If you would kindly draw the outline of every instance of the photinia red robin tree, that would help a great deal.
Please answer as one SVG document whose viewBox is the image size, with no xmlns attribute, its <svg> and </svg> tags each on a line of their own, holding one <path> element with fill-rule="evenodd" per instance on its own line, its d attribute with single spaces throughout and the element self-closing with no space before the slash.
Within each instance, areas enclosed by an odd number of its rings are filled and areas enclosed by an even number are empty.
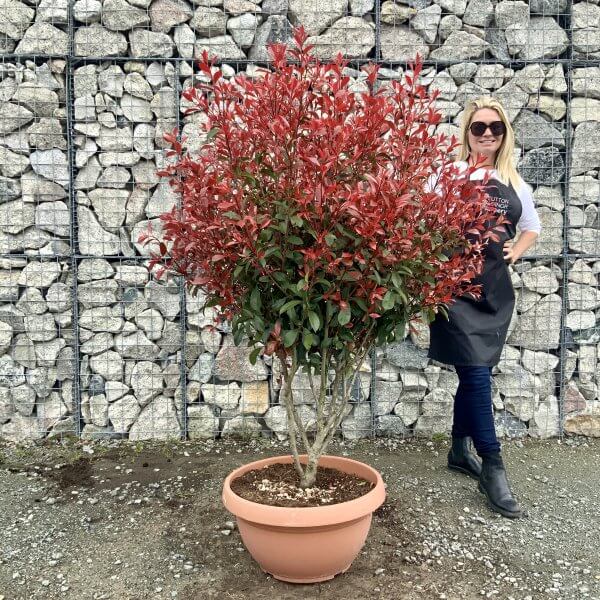
<svg viewBox="0 0 600 600">
<path fill-rule="evenodd" d="M 482 185 L 468 181 L 472 168 L 462 172 L 451 162 L 456 139 L 433 133 L 442 116 L 434 109 L 435 94 L 418 83 L 421 64 L 419 57 L 402 79 L 378 87 L 378 66 L 362 66 L 368 91 L 354 92 L 341 55 L 326 65 L 313 57 L 303 28 L 294 30 L 295 48 L 271 44 L 272 66 L 255 79 L 239 75 L 227 81 L 205 52 L 199 65 L 205 81 L 182 92 L 192 112 L 204 114 L 206 141 L 195 155 L 187 151 L 174 133 L 167 136 L 172 162 L 162 173 L 181 196 L 181 205 L 162 216 L 162 233 L 144 235 L 144 243 L 154 243 L 153 265 L 183 276 L 193 294 L 201 290 L 208 306 L 216 307 L 221 318 L 230 321 L 235 343 L 247 339 L 253 364 L 260 353 L 278 358 L 282 369 L 281 403 L 286 406 L 290 444 L 303 488 L 314 484 L 317 464 L 344 417 L 355 376 L 372 346 L 404 338 L 406 326 L 417 317 L 428 321 L 457 295 L 479 293 L 474 279 L 482 267 L 484 246 L 494 235 Z M 293 401 L 292 380 L 300 369 L 308 374 L 316 406 L 316 427 L 308 432 Z M 301 465 L 298 439 L 309 457 Z"/>
</svg>

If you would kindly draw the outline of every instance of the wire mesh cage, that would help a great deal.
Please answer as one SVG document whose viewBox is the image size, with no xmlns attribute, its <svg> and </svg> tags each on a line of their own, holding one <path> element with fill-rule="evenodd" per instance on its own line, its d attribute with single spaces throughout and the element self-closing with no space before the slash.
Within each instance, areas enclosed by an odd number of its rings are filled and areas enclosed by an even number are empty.
<svg viewBox="0 0 600 600">
<path fill-rule="evenodd" d="M 600 7 L 596 2 L 495 0 L 234 0 L 79 0 L 67 2 L 6 0 L 0 6 L 0 437 L 13 440 L 58 436 L 153 438 L 208 438 L 231 435 L 287 436 L 281 394 L 281 366 L 267 357 L 251 366 L 245 346 L 235 347 L 227 325 L 215 324 L 211 310 L 200 311 L 202 297 L 191 297 L 178 278 L 158 280 L 148 265 L 150 249 L 138 241 L 149 226 L 160 233 L 160 215 L 177 204 L 178 198 L 156 172 L 166 165 L 164 134 L 178 128 L 187 148 L 196 152 L 204 141 L 202 113 L 188 115 L 181 91 L 203 79 L 193 63 L 204 49 L 216 57 L 225 77 L 261 77 L 260 67 L 269 67 L 268 42 L 291 42 L 294 25 L 304 25 L 316 55 L 328 61 L 339 52 L 351 61 L 345 71 L 356 94 L 367 89 L 361 64 L 372 59 L 380 64 L 378 87 L 403 78 L 417 52 L 425 60 L 420 82 L 440 92 L 436 105 L 443 117 L 437 131 L 456 135 L 467 101 L 488 94 L 501 100 L 514 128 L 517 168 L 532 192 L 543 230 L 535 245 L 509 270 L 517 300 L 505 348 L 493 375 L 493 402 L 500 435 L 546 437 L 566 432 L 600 436 L 599 356 L 600 340 L 600 67 Z M 349 440 L 371 435 L 428 436 L 449 433 L 458 379 L 454 369 L 427 359 L 428 327 L 415 322 L 403 341 L 374 350 L 359 372 L 340 433 Z M 309 378 L 301 372 L 291 387 L 309 431 L 316 413 Z"/>
</svg>

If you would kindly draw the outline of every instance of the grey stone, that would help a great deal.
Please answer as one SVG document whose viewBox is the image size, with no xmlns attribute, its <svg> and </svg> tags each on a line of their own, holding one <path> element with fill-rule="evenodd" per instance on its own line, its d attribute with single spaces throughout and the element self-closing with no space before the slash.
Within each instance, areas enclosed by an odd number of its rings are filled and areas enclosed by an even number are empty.
<svg viewBox="0 0 600 600">
<path fill-rule="evenodd" d="M 131 54 L 136 58 L 157 57 L 168 58 L 172 56 L 174 44 L 171 38 L 166 33 L 157 32 L 141 29 L 135 29 L 130 34 Z"/>
<path fill-rule="evenodd" d="M 355 405 L 351 414 L 342 421 L 342 433 L 345 439 L 352 440 L 364 438 L 370 435 L 372 428 L 371 420 L 372 420 L 371 408 L 368 403 L 361 403 Z"/>
<path fill-rule="evenodd" d="M 115 202 L 123 201 L 123 207 L 129 197 L 129 191 L 121 189 L 118 193 L 116 189 L 125 188 L 131 177 L 130 171 L 124 167 L 112 166 L 103 170 L 97 181 L 97 185 L 101 188 L 113 188 L 109 191 L 105 190 L 110 196 L 110 199 Z M 95 207 L 99 204 L 97 200 L 93 203 Z M 120 208 L 114 212 L 120 213 Z M 92 190 L 91 194 L 96 190 Z"/>
<path fill-rule="evenodd" d="M 408 430 L 400 417 L 395 415 L 381 415 L 383 416 L 376 417 L 375 426 L 377 434 L 380 435 L 396 437 L 404 437 L 408 432 Z"/>
<path fill-rule="evenodd" d="M 160 395 L 143 409 L 129 430 L 129 439 L 133 441 L 139 440 L 152 439 L 175 440 L 181 438 L 181 427 L 178 420 L 175 406 L 173 400 Z"/>
<path fill-rule="evenodd" d="M 178 315 L 180 311 L 179 294 L 176 286 L 168 286 L 162 285 L 155 281 L 149 281 L 144 288 L 144 294 L 149 306 L 156 309 L 166 318 L 172 320 Z"/>
<path fill-rule="evenodd" d="M 28 124 L 34 117 L 33 113 L 25 107 L 3 101 L 0 105 L 0 135 L 4 135 L 9 133 Z"/>
<path fill-rule="evenodd" d="M 557 15 L 565 12 L 567 5 L 567 0 L 529 0 L 529 8 L 532 14 L 553 14 Z"/>
<path fill-rule="evenodd" d="M 141 408 L 136 399 L 133 395 L 126 395 L 109 404 L 107 411 L 109 420 L 116 432 L 125 434 L 136 420 L 141 412 Z"/>
<path fill-rule="evenodd" d="M 467 5 L 467 0 L 434 0 L 435 4 L 441 6 L 444 10 L 446 12 L 452 13 L 461 17 L 464 13 Z"/>
<path fill-rule="evenodd" d="M 121 331 L 124 322 L 118 311 L 113 308 L 107 306 L 99 307 L 82 310 L 79 317 L 79 322 L 80 326 L 93 331 L 103 331 L 115 333 Z"/>
<path fill-rule="evenodd" d="M 568 279 L 576 283 L 592 286 L 597 285 L 597 280 L 593 270 L 583 259 L 577 259 L 570 268 Z"/>
<path fill-rule="evenodd" d="M 289 12 L 291 22 L 295 25 L 302 25 L 309 36 L 319 35 L 328 27 L 344 15 L 348 5 L 348 0 L 289 0 Z"/>
<path fill-rule="evenodd" d="M 148 101 L 152 100 L 153 96 L 152 88 L 146 79 L 140 74 L 136 72 L 128 73 L 123 83 L 123 89 L 131 95 Z"/>
<path fill-rule="evenodd" d="M 525 182 L 546 185 L 555 185 L 561 182 L 565 174 L 565 167 L 562 155 L 557 147 L 546 147 L 530 150 L 521 160 L 519 166 L 519 171 Z"/>
<path fill-rule="evenodd" d="M 397 60 L 401 61 L 414 59 L 418 52 L 423 59 L 429 57 L 429 47 L 423 39 L 416 33 L 405 26 L 401 26 L 397 27 L 393 26 L 382 25 L 380 38 L 382 58 L 385 60 Z"/>
<path fill-rule="evenodd" d="M 575 68 L 571 73 L 572 90 L 575 95 L 590 98 L 600 99 L 600 67 L 587 67 L 583 68 Z"/>
<path fill-rule="evenodd" d="M 241 397 L 241 387 L 234 382 L 226 385 L 212 384 L 205 383 L 201 387 L 202 396 L 205 403 L 217 406 L 224 410 L 237 410 Z"/>
<path fill-rule="evenodd" d="M 551 294 L 544 297 L 531 309 L 522 313 L 513 331 L 507 340 L 510 344 L 533 350 L 541 350 L 546 351 L 558 348 L 560 333 L 561 298 L 555 294 Z"/>
<path fill-rule="evenodd" d="M 314 46 L 313 54 L 323 60 L 332 60 L 340 50 L 344 56 L 350 58 L 363 58 L 367 56 L 375 44 L 375 30 L 361 18 L 352 16 L 338 19 L 324 34 L 308 38 L 307 43 Z"/>
<path fill-rule="evenodd" d="M 585 121 L 600 121 L 600 100 L 593 98 L 586 98 L 576 97 L 571 100 L 571 116 L 572 122 L 576 125 Z"/>
<path fill-rule="evenodd" d="M 93 212 L 85 206 L 79 206 L 77 210 L 78 214 L 79 238 L 80 249 L 82 253 L 94 256 L 111 256 L 118 255 L 121 251 L 121 242 L 118 236 L 109 232 L 102 228 Z"/>
<path fill-rule="evenodd" d="M 87 283 L 83 283 L 78 286 L 78 300 L 85 308 L 89 308 L 112 305 L 117 302 L 118 283 L 112 279 L 105 280 L 97 280 Z"/>
<path fill-rule="evenodd" d="M 0 7 L 0 33 L 14 40 L 20 40 L 34 19 L 35 10 L 24 4 L 15 0 L 6 0 Z"/>
<path fill-rule="evenodd" d="M 228 19 L 227 24 L 227 30 L 231 35 L 236 44 L 241 48 L 248 48 L 252 46 L 256 32 L 260 22 L 256 15 L 249 13 L 244 13 L 242 15 Z"/>
<path fill-rule="evenodd" d="M 35 225 L 39 228 L 63 237 L 68 237 L 70 233 L 70 214 L 67 205 L 62 201 L 49 202 L 38 205 L 35 209 Z"/>
<path fill-rule="evenodd" d="M 29 370 L 26 375 L 28 384 L 34 389 L 38 397 L 45 398 L 52 395 L 54 387 L 56 383 L 56 368 L 38 367 L 37 368 Z"/>
<path fill-rule="evenodd" d="M 495 5 L 495 19 L 497 27 L 501 29 L 505 29 L 511 25 L 520 25 L 527 26 L 529 19 L 529 8 L 527 4 L 521 0 L 511 1 L 513 0 L 504 0 Z"/>
<path fill-rule="evenodd" d="M 381 4 L 381 22 L 388 25 L 399 25 L 407 21 L 416 14 L 416 10 L 408 6 L 401 4 L 397 4 L 392 0 L 387 0 Z"/>
<path fill-rule="evenodd" d="M 146 405 L 163 392 L 164 384 L 164 380 L 162 370 L 158 364 L 148 361 L 141 361 L 135 364 L 131 373 L 131 382 L 130 384 L 139 403 L 142 407 Z"/>
<path fill-rule="evenodd" d="M 96 355 L 90 357 L 90 367 L 92 371 L 100 375 L 106 380 L 110 380 L 121 381 L 123 377 L 123 360 L 119 353 L 112 350 L 105 351 L 107 352 Z"/>
<path fill-rule="evenodd" d="M 494 6 L 490 0 L 469 0 L 468 4 L 465 10 L 462 18 L 464 23 L 479 27 L 485 27 L 489 26 L 494 16 Z"/>
<path fill-rule="evenodd" d="M 249 349 L 243 346 L 238 347 L 225 343 L 216 356 L 214 367 L 214 375 L 222 381 L 234 381 L 247 382 L 265 380 L 267 377 L 267 372 L 265 366 L 260 360 L 253 366 L 248 359 Z"/>
<path fill-rule="evenodd" d="M 227 13 L 236 16 L 249 12 L 254 13 L 261 13 L 262 11 L 259 3 L 253 0 L 223 0 L 223 7 Z M 210 0 L 206 0 L 206 2 L 210 2 Z"/>
<path fill-rule="evenodd" d="M 42 22 L 36 22 L 28 28 L 15 50 L 15 54 L 68 54 L 68 34 L 48 23 Z"/>
<path fill-rule="evenodd" d="M 527 110 L 522 110 L 513 124 L 516 142 L 526 150 L 550 145 L 559 148 L 565 148 L 565 140 L 563 134 L 555 127 L 542 117 Z"/>
<path fill-rule="evenodd" d="M 57 337 L 58 334 L 54 318 L 51 314 L 46 313 L 41 315 L 32 314 L 30 315 L 25 315 L 24 320 L 25 330 L 29 337 L 33 341 L 49 341 Z"/>
<path fill-rule="evenodd" d="M 68 168 L 68 163 L 66 154 L 60 150 L 55 148 L 50 150 L 37 150 L 31 153 L 30 158 L 31 164 L 35 173 L 49 180 L 57 183 L 66 187 L 69 179 Z"/>
<path fill-rule="evenodd" d="M 373 404 L 375 416 L 379 416 L 389 414 L 392 412 L 399 399 L 400 394 L 402 390 L 402 384 L 398 382 L 377 381 L 375 394 L 376 400 Z"/>
<path fill-rule="evenodd" d="M 97 77 L 97 84 L 99 90 L 115 98 L 119 98 L 123 96 L 124 85 L 126 76 L 119 65 L 111 65 L 100 72 Z"/>
<path fill-rule="evenodd" d="M 416 16 L 412 17 L 411 24 L 412 28 L 419 33 L 424 40 L 430 44 L 433 44 L 437 38 L 438 28 L 441 18 L 441 9 L 438 5 L 434 4 L 417 12 Z"/>
<path fill-rule="evenodd" d="M 34 314 L 39 315 L 47 312 L 47 306 L 40 290 L 35 287 L 27 287 L 22 293 L 20 298 L 15 307 L 20 310 L 25 314 Z"/>
<path fill-rule="evenodd" d="M 0 356 L 0 385 L 11 388 L 26 383 L 23 365 L 22 366 L 13 361 L 11 357 L 7 355 Z"/>
<path fill-rule="evenodd" d="M 96 22 L 86 27 L 82 27 L 76 30 L 74 36 L 74 53 L 78 56 L 91 57 L 95 56 L 106 57 L 124 55 L 127 51 L 127 41 L 125 37 L 122 33 L 109 30 Z"/>
<path fill-rule="evenodd" d="M 25 384 L 13 387 L 10 391 L 12 402 L 16 410 L 20 415 L 25 416 L 31 415 L 35 406 L 35 391 L 29 386 Z"/>
<path fill-rule="evenodd" d="M 0 174 L 7 177 L 16 177 L 22 174 L 26 170 L 29 165 L 29 160 L 24 156 L 14 153 L 8 149 L 0 146 Z"/>
<path fill-rule="evenodd" d="M 509 52 L 508 46 L 505 34 L 505 31 L 498 28 L 490 27 L 485 30 L 485 40 L 489 45 L 487 49 L 490 55 L 499 60 L 507 61 L 511 60 L 511 55 Z"/>
<path fill-rule="evenodd" d="M 190 5 L 183 0 L 155 0 L 151 5 L 149 10 L 152 30 L 167 33 L 175 26 L 184 23 L 190 19 L 192 15 L 192 9 Z"/>
<path fill-rule="evenodd" d="M 194 52 L 194 48 L 196 40 L 196 36 L 193 30 L 186 23 L 175 28 L 173 35 L 174 42 L 177 48 L 179 55 L 183 58 L 192 59 Z"/>
<path fill-rule="evenodd" d="M 107 332 L 100 332 L 80 345 L 80 351 L 84 354 L 95 355 L 100 354 L 113 348 L 113 337 L 111 333 Z"/>
<path fill-rule="evenodd" d="M 538 375 L 547 372 L 552 372 L 557 368 L 559 361 L 559 357 L 549 353 L 539 351 L 535 352 L 524 348 L 522 358 L 522 363 L 525 368 L 532 373 Z"/>
<path fill-rule="evenodd" d="M 53 91 L 33 82 L 25 82 L 20 84 L 12 97 L 12 101 L 21 106 L 23 106 L 32 112 L 36 117 L 53 117 L 59 106 L 58 95 Z"/>
<path fill-rule="evenodd" d="M 221 9 L 212 7 L 201 7 L 197 8 L 189 24 L 196 34 L 201 37 L 212 37 L 221 36 L 225 34 L 228 17 Z"/>
<path fill-rule="evenodd" d="M 438 59 L 466 60 L 481 57 L 490 43 L 473 34 L 462 31 L 458 31 L 450 34 L 442 46 L 431 52 L 431 58 Z"/>
<path fill-rule="evenodd" d="M 454 32 L 462 30 L 462 22 L 459 18 L 454 15 L 446 15 L 441 18 L 440 23 L 438 27 L 438 32 L 441 42 L 444 42 Z"/>
<path fill-rule="evenodd" d="M 30 262 L 21 272 L 18 280 L 20 285 L 31 287 L 48 287 L 59 278 L 61 271 L 61 267 L 58 263 L 52 262 Z"/>
<path fill-rule="evenodd" d="M 146 337 L 144 333 L 139 330 L 131 334 L 119 334 L 115 336 L 115 348 L 123 358 L 129 358 L 139 360 L 155 359 L 160 354 L 160 348 Z"/>
<path fill-rule="evenodd" d="M 529 424 L 529 436 L 545 439 L 559 435 L 560 427 L 559 405 L 556 396 L 551 395 L 542 400 L 535 411 Z"/>
<path fill-rule="evenodd" d="M 16 363 L 24 367 L 31 368 L 35 368 L 37 365 L 37 356 L 35 352 L 35 344 L 25 335 L 17 335 L 14 341 L 12 353 L 12 357 Z"/>
<path fill-rule="evenodd" d="M 18 442 L 44 439 L 46 432 L 37 417 L 33 417 L 18 415 L 14 415 L 8 423 L 0 427 L 0 438 L 7 441 Z"/>
<path fill-rule="evenodd" d="M 555 275 L 550 268 L 542 265 L 539 265 L 532 268 L 522 275 L 523 284 L 530 290 L 543 294 L 548 294 L 556 292 L 558 290 L 560 285 Z"/>
<path fill-rule="evenodd" d="M 199 440 L 215 438 L 218 433 L 219 419 L 215 416 L 211 407 L 206 405 L 191 405 L 188 409 L 188 419 L 187 423 L 188 427 L 188 435 L 190 440 L 201 439 Z"/>
<path fill-rule="evenodd" d="M 40 150 L 46 150 L 54 148 L 58 148 L 64 150 L 66 149 L 66 141 L 62 126 L 59 120 L 55 118 L 48 118 L 42 117 L 30 126 L 27 131 L 28 135 L 29 145 L 33 148 Z M 24 156 L 22 159 L 27 160 Z"/>
<path fill-rule="evenodd" d="M 600 167 L 600 122 L 592 121 L 588 121 L 576 125 L 572 150 L 572 164 L 571 175 L 578 175 L 593 169 Z"/>
<path fill-rule="evenodd" d="M 102 188 L 98 188 L 89 192 L 89 197 L 99 222 L 102 227 L 104 227 L 110 231 L 114 231 L 124 223 L 125 219 L 127 198 L 130 196 L 128 190 L 114 190 Z"/>
<path fill-rule="evenodd" d="M 448 71 L 458 85 L 464 84 L 470 80 L 475 74 L 477 72 L 478 66 L 476 63 L 470 62 L 464 62 L 459 64 L 451 65 L 448 69 Z"/>
<path fill-rule="evenodd" d="M 209 55 L 221 60 L 236 60 L 245 58 L 245 54 L 236 44 L 232 37 L 228 35 L 223 35 L 210 38 L 201 38 L 196 41 L 195 50 L 196 55 L 200 57 L 204 49 L 208 51 Z"/>
<path fill-rule="evenodd" d="M 261 436 L 262 427 L 254 416 L 244 415 L 240 415 L 226 420 L 223 426 L 222 432 L 222 436 L 228 436 L 245 438 Z"/>
<path fill-rule="evenodd" d="M 136 27 L 142 27 L 148 25 L 150 20 L 147 12 L 131 5 L 125 0 L 104 0 L 102 12 L 102 25 L 113 31 L 128 31 Z"/>
<path fill-rule="evenodd" d="M 35 207 L 29 204 L 24 203 L 19 200 L 15 200 L 0 204 L 0 230 L 6 233 L 17 234 L 21 232 L 25 229 L 32 226 L 35 221 Z"/>
<path fill-rule="evenodd" d="M 587 330 L 596 326 L 596 318 L 594 312 L 590 311 L 576 310 L 572 310 L 567 314 L 566 321 L 566 326 L 573 331 Z"/>
<path fill-rule="evenodd" d="M 493 90 L 501 87 L 504 82 L 504 67 L 499 64 L 483 64 L 478 67 L 478 69 L 474 79 L 475 84 L 489 90 Z"/>
<path fill-rule="evenodd" d="M 102 3 L 98 0 L 77 0 L 73 5 L 73 16 L 75 20 L 85 23 L 90 23 L 97 22 L 100 20 L 102 9 Z"/>
<path fill-rule="evenodd" d="M 95 188 L 102 170 L 97 158 L 93 155 L 83 168 L 79 169 L 74 182 L 74 190 L 90 190 Z"/>
<path fill-rule="evenodd" d="M 188 377 L 191 380 L 198 381 L 202 383 L 207 383 L 212 376 L 214 364 L 214 358 L 212 354 L 208 353 L 203 353 L 189 370 Z"/>
<path fill-rule="evenodd" d="M 68 4 L 67 0 L 41 0 L 37 8 L 36 21 L 48 22 L 57 25 L 59 24 L 66 25 L 68 21 L 67 11 L 68 13 Z"/>
<path fill-rule="evenodd" d="M 528 25 L 518 24 L 508 26 L 505 32 L 508 45 L 513 53 L 526 60 L 536 60 L 542 58 L 557 57 L 565 51 L 568 45 L 568 38 L 566 33 L 552 17 L 532 17 Z"/>
<path fill-rule="evenodd" d="M 429 361 L 427 357 L 427 351 L 416 347 L 412 342 L 405 341 L 399 343 L 389 344 L 386 349 L 386 357 L 391 364 L 402 369 L 422 369 L 426 367 Z"/>
<path fill-rule="evenodd" d="M 107 381 L 104 387 L 107 400 L 111 403 L 127 395 L 130 390 L 129 386 L 128 386 L 121 382 L 117 381 Z M 135 401 L 137 405 L 137 400 L 135 400 Z M 110 418 L 110 411 L 109 416 Z"/>
</svg>

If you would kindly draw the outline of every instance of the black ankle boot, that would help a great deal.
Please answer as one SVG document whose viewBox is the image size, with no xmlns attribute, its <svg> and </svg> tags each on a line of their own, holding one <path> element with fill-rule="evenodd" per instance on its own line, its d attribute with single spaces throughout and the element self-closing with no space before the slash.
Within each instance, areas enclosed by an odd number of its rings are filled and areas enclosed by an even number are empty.
<svg viewBox="0 0 600 600">
<path fill-rule="evenodd" d="M 482 470 L 479 479 L 479 491 L 483 493 L 487 498 L 489 507 L 494 511 L 508 518 L 518 518 L 526 515 L 513 496 L 508 484 L 506 473 L 501 456 L 499 452 L 496 452 L 482 455 Z"/>
<path fill-rule="evenodd" d="M 471 438 L 467 437 L 453 437 L 451 449 L 448 454 L 448 468 L 464 473 L 478 480 L 481 473 L 481 464 L 475 453 L 471 451 Z"/>
</svg>

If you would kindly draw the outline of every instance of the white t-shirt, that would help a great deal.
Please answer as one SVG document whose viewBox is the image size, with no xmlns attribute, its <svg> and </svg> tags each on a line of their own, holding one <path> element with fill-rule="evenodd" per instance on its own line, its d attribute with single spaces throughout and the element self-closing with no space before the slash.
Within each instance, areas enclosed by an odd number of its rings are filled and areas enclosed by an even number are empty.
<svg viewBox="0 0 600 600">
<path fill-rule="evenodd" d="M 536 209 L 535 209 L 533 197 L 529 187 L 522 179 L 520 188 L 516 191 L 522 205 L 522 213 L 517 225 L 518 229 L 522 232 L 527 231 L 532 231 L 539 234 L 541 231 L 541 223 Z M 478 180 L 483 179 L 488 169 L 480 168 L 471 174 L 471 180 Z M 497 170 L 490 170 L 490 176 L 504 183 Z M 463 171 L 468 165 L 463 161 L 456 161 Z"/>
</svg>

